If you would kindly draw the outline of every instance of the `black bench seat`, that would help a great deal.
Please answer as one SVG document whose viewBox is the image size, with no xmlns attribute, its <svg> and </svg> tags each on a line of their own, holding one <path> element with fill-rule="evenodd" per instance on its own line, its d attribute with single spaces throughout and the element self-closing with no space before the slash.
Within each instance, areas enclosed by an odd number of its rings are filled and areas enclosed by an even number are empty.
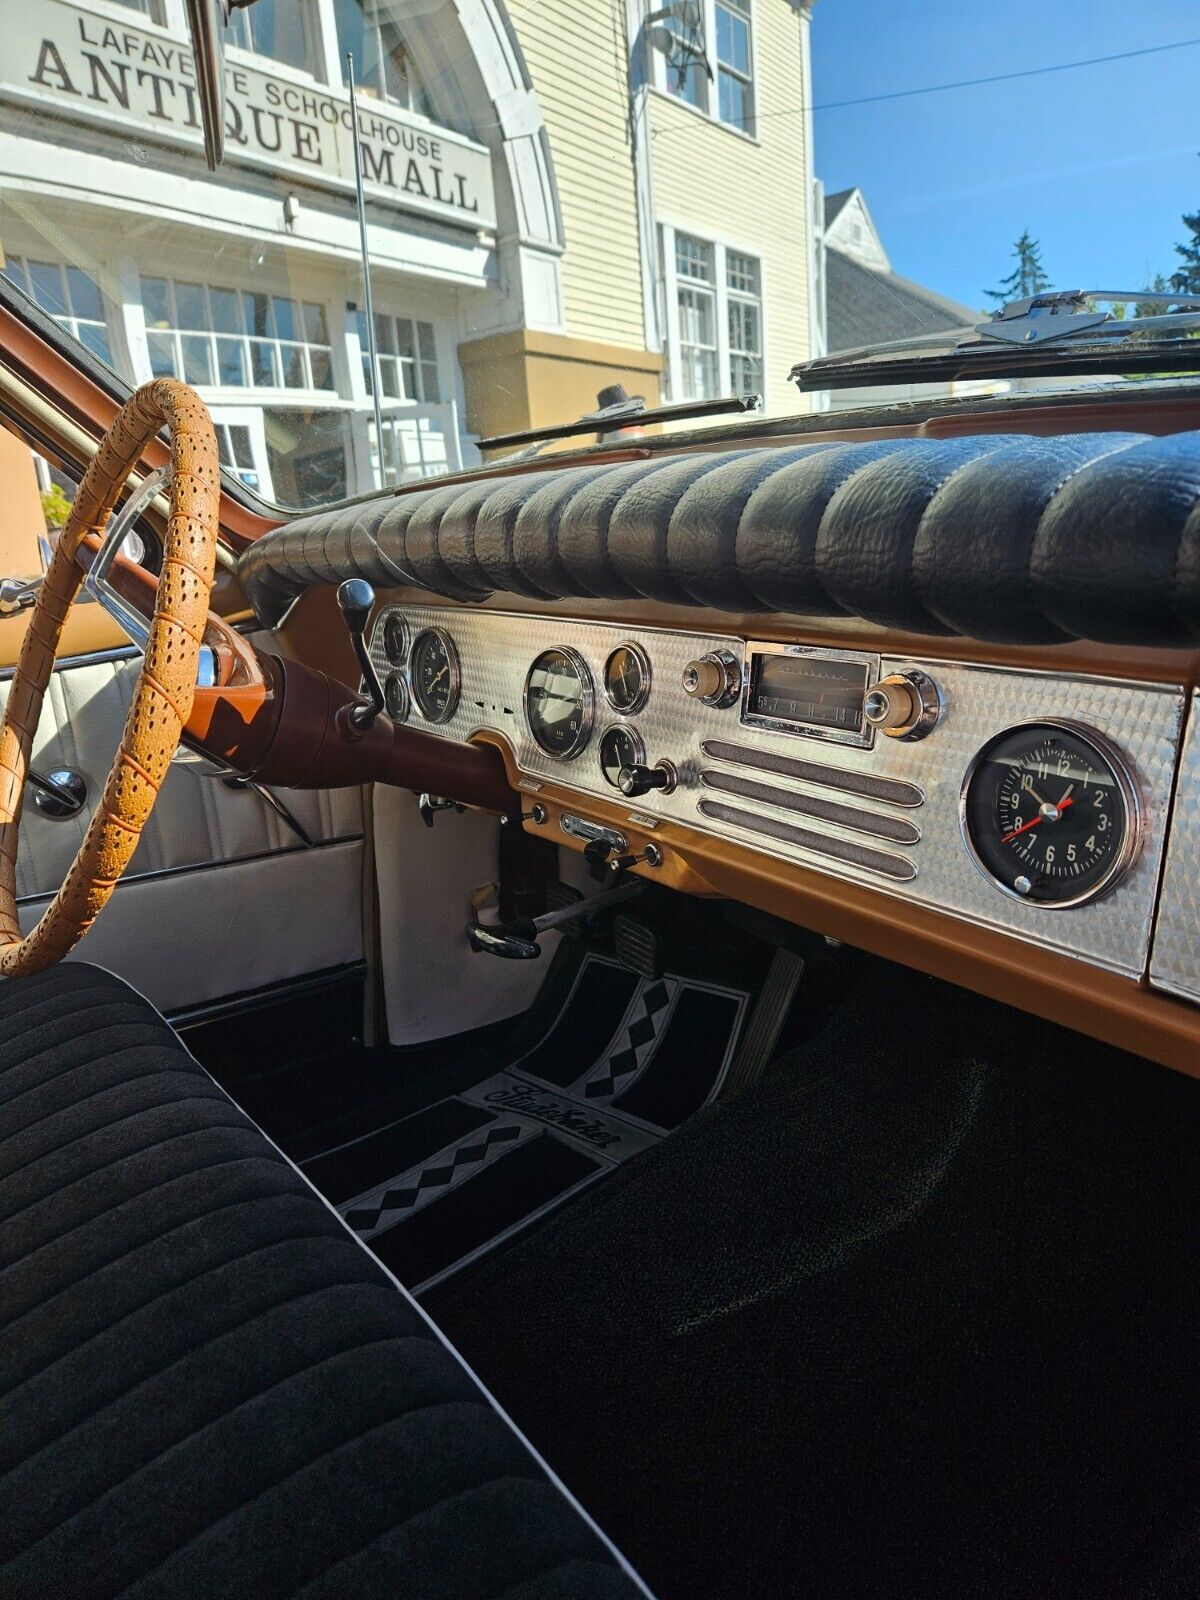
<svg viewBox="0 0 1200 1600">
<path fill-rule="evenodd" d="M 108 1596 L 333 1600 L 621 1600 L 647 1592 L 501 1413 L 427 1319 L 296 1170 L 202 1070 L 156 1011 L 115 976 L 80 963 L 0 986 L 0 1593 L 8 1600 L 98 1600 Z"/>
</svg>

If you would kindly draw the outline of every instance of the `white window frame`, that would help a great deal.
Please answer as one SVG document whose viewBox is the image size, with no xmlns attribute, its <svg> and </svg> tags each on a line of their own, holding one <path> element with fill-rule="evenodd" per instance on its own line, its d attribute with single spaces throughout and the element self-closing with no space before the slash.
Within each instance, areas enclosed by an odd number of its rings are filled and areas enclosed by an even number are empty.
<svg viewBox="0 0 1200 1600">
<path fill-rule="evenodd" d="M 762 392 L 766 403 L 768 335 L 766 312 L 767 296 L 764 261 L 760 250 L 728 238 L 716 238 L 688 222 L 660 220 L 658 228 L 660 255 L 667 385 L 671 402 L 682 402 L 690 398 L 682 389 L 683 368 L 681 348 L 678 293 L 679 279 L 676 267 L 676 236 L 680 234 L 698 240 L 711 248 L 713 252 L 717 327 L 718 396 L 731 392 L 728 308 L 730 297 L 727 273 L 727 259 L 730 252 L 750 257 L 757 263 L 759 323 L 761 348 L 759 356 L 763 371 Z M 753 298 L 734 291 L 734 299 Z"/>
<path fill-rule="evenodd" d="M 293 289 L 277 290 L 264 285 L 249 289 L 235 285 L 209 283 L 200 279 L 180 278 L 175 273 L 147 270 L 139 272 L 139 299 L 147 343 L 147 378 L 154 376 L 149 356 L 149 341 L 157 336 L 172 340 L 178 376 L 187 382 L 182 353 L 182 337 L 207 338 L 214 382 L 193 385 L 203 393 L 227 399 L 252 399 L 257 403 L 284 401 L 329 404 L 345 398 L 345 391 L 340 385 L 331 304 L 317 296 L 307 297 Z M 213 324 L 211 297 L 213 290 L 249 294 L 265 294 L 273 300 L 289 300 L 297 307 L 302 322 L 304 304 L 319 305 L 325 321 L 326 343 L 305 339 L 286 340 L 276 335 L 224 334 L 212 326 L 206 329 L 183 328 L 178 313 L 177 287 L 180 282 L 201 287 L 205 293 L 209 324 Z M 252 375 L 252 345 L 269 345 L 281 379 L 286 354 L 294 350 L 300 352 L 307 378 L 312 379 L 312 351 L 329 353 L 332 387 L 290 386 L 284 384 L 260 385 L 251 382 L 241 385 L 221 384 L 217 338 L 234 338 L 241 341 L 244 373 Z M 145 318 L 141 279 L 155 279 L 167 282 L 173 307 L 172 326 L 165 329 L 153 328 Z"/>
<path fill-rule="evenodd" d="M 118 319 L 97 271 L 52 257 L 20 251 L 9 251 L 5 257 L 6 265 L 16 264 L 20 269 L 25 282 L 8 279 L 22 289 L 40 306 L 33 291 L 30 262 L 55 268 L 59 275 L 61 301 L 65 308 L 60 314 L 45 307 L 39 308 L 73 338 L 97 360 L 106 360 L 90 349 L 79 333 L 80 325 L 101 328 L 108 346 L 108 366 L 119 371 L 120 347 L 117 335 Z M 97 290 L 101 304 L 101 318 L 82 317 L 75 312 L 69 290 L 68 268 L 74 268 L 90 280 Z"/>
<path fill-rule="evenodd" d="M 723 69 L 717 58 L 716 13 L 721 0 L 692 0 L 700 7 L 701 29 L 705 53 L 712 77 L 701 71 L 701 104 L 697 105 L 682 96 L 670 85 L 673 71 L 662 51 L 650 48 L 654 87 L 673 102 L 757 144 L 758 86 L 755 41 L 756 33 L 755 0 L 748 0 L 745 18 L 749 36 L 749 71 L 745 74 L 731 67 Z M 728 70 L 746 85 L 751 109 L 747 125 L 726 121 L 720 115 L 719 83 L 721 70 Z M 739 12 L 740 7 L 731 4 L 725 8 Z M 647 8 L 653 10 L 652 0 L 646 0 Z"/>
</svg>

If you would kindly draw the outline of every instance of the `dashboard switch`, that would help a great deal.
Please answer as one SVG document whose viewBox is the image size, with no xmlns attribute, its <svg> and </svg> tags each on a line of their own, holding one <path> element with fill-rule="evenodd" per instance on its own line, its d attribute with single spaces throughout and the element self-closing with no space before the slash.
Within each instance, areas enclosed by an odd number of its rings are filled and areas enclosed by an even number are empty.
<svg viewBox="0 0 1200 1600">
<path fill-rule="evenodd" d="M 617 784 L 622 793 L 628 798 L 635 798 L 656 789 L 668 794 L 676 787 L 677 777 L 674 767 L 668 761 L 662 761 L 653 767 L 637 764 L 622 767 L 618 773 Z"/>
<path fill-rule="evenodd" d="M 935 726 L 941 711 L 941 697 L 937 687 L 927 675 L 917 670 L 892 674 L 871 686 L 865 698 L 863 712 L 867 723 L 889 737 L 910 740 L 923 739 Z"/>
<path fill-rule="evenodd" d="M 736 701 L 741 691 L 742 675 L 740 663 L 731 652 L 722 650 L 711 652 L 687 664 L 682 675 L 682 686 L 688 695 L 714 707 L 728 707 Z"/>
</svg>

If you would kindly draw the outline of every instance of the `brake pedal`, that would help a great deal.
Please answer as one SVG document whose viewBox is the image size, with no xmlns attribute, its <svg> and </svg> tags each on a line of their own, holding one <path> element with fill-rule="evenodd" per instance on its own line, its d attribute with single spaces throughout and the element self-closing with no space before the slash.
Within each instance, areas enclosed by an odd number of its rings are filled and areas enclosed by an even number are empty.
<svg viewBox="0 0 1200 1600">
<path fill-rule="evenodd" d="M 614 917 L 612 930 L 614 954 L 621 963 L 645 979 L 656 980 L 664 974 L 664 952 L 662 938 L 655 930 L 628 914 L 619 914 Z"/>
</svg>

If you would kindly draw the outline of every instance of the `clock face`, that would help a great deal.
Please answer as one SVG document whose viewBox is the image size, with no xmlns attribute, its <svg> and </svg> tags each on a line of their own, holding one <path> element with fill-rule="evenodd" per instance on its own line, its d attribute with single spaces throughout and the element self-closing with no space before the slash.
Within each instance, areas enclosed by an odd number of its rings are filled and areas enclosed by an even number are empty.
<svg viewBox="0 0 1200 1600">
<path fill-rule="evenodd" d="M 1097 736 L 1065 726 L 1034 724 L 1008 731 L 983 748 L 964 793 L 964 829 L 978 863 L 1000 886 L 1022 899 L 1045 905 L 1069 905 L 1092 897 L 1113 885 L 1131 859 L 1134 789 L 1118 757 Z"/>
</svg>

